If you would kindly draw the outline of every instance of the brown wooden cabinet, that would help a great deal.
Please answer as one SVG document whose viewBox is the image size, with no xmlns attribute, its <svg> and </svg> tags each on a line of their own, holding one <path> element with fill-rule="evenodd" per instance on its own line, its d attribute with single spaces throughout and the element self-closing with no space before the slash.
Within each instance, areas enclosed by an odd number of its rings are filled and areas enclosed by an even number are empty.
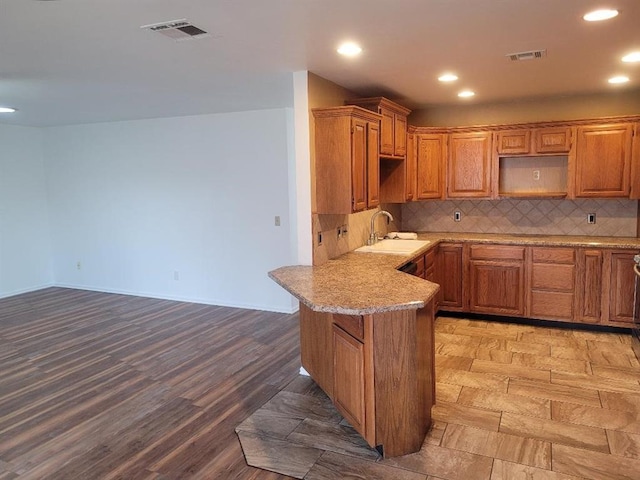
<svg viewBox="0 0 640 480">
<path fill-rule="evenodd" d="M 540 128 L 509 129 L 496 131 L 496 147 L 498 155 L 523 155 L 554 154 L 569 153 L 572 145 L 572 131 L 571 127 L 544 127 Z"/>
<path fill-rule="evenodd" d="M 491 132 L 484 132 L 453 133 L 449 135 L 447 171 L 447 197 L 452 198 L 468 197 L 481 198 L 489 198 L 491 194 L 491 185 L 490 181 L 491 173 Z"/>
<path fill-rule="evenodd" d="M 625 324 L 631 324 L 633 320 L 635 274 L 633 270 L 634 261 L 633 258 L 639 252 L 634 250 L 614 250 L 605 252 L 604 263 L 604 291 L 610 294 L 604 298 L 608 305 L 606 312 L 607 318 L 605 319 L 607 323 L 619 322 Z"/>
<path fill-rule="evenodd" d="M 375 112 L 381 114 L 381 126 L 379 155 L 385 157 L 405 158 L 407 147 L 407 120 L 410 110 L 384 97 L 374 97 L 347 101 L 350 104 L 357 105 Z"/>
<path fill-rule="evenodd" d="M 407 136 L 406 167 L 405 186 L 405 201 L 411 201 L 416 199 L 417 163 L 417 152 L 416 139 L 414 133 L 408 133 Z"/>
<path fill-rule="evenodd" d="M 420 450 L 431 423 L 431 409 L 435 401 L 434 305 L 430 303 L 421 309 L 374 313 L 370 315 L 350 315 L 315 312 L 304 304 L 300 305 L 300 336 L 302 365 L 331 399 L 342 414 L 372 447 L 379 447 L 385 457 L 403 455 Z"/>
<path fill-rule="evenodd" d="M 496 245 L 471 245 L 470 249 L 469 272 L 469 295 L 470 303 L 469 308 L 470 312 L 516 315 L 520 316 L 525 314 L 524 292 L 525 270 L 524 260 L 525 254 L 525 247 Z"/>
<path fill-rule="evenodd" d="M 334 323 L 333 330 L 334 385 L 333 389 L 334 401 L 337 408 L 354 429 L 364 437 L 366 436 L 367 417 L 365 405 L 366 401 L 365 384 L 367 380 L 365 376 L 365 362 L 364 343 L 355 338 L 347 333 Z"/>
<path fill-rule="evenodd" d="M 604 124 L 578 127 L 577 132 L 576 159 L 576 197 L 628 197 L 630 193 L 630 179 L 632 140 L 633 124 L 621 123 L 619 124 Z"/>
<path fill-rule="evenodd" d="M 529 289 L 527 315 L 534 318 L 572 321 L 574 316 L 576 271 L 575 260 L 575 250 L 571 248 L 532 247 L 529 257 L 530 261 L 528 270 L 529 280 Z"/>
<path fill-rule="evenodd" d="M 459 243 L 440 243 L 437 248 L 434 276 L 435 282 L 440 285 L 440 289 L 437 299 L 437 304 L 440 309 L 452 311 L 462 311 L 464 307 L 463 298 L 463 244 Z"/>
<path fill-rule="evenodd" d="M 446 147 L 447 135 L 443 134 L 415 134 L 416 148 L 416 197 L 418 200 L 431 199 L 438 199 L 443 197 L 444 174 L 446 162 Z"/>
<path fill-rule="evenodd" d="M 571 152 L 572 144 L 572 127 L 545 127 L 543 128 L 535 128 L 533 134 L 533 145 L 534 153 L 541 154 L 558 154 Z"/>
<path fill-rule="evenodd" d="M 635 123 L 634 128 L 632 146 L 631 175 L 630 198 L 635 199 L 640 199 L 640 123 Z"/>
<path fill-rule="evenodd" d="M 348 214 L 379 206 L 379 175 L 378 148 L 380 116 L 362 108 L 351 106 L 313 110 L 315 121 L 315 149 L 316 213 L 325 214 Z"/>
<path fill-rule="evenodd" d="M 581 248 L 577 250 L 577 265 L 578 269 L 576 285 L 577 308 L 574 320 L 581 323 L 599 323 L 601 319 L 602 277 L 603 253 L 602 249 L 589 249 Z"/>
<path fill-rule="evenodd" d="M 406 159 L 380 157 L 379 163 L 380 167 L 380 198 L 383 203 L 403 203 L 413 200 L 415 195 L 416 181 L 416 166 L 415 141 L 413 134 L 407 135 Z"/>
</svg>

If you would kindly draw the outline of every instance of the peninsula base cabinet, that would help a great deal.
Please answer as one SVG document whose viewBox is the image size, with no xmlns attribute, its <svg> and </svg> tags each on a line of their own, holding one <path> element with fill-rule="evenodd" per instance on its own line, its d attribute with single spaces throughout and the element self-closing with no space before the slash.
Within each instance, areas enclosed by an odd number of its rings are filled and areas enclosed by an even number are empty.
<svg viewBox="0 0 640 480">
<path fill-rule="evenodd" d="M 385 458 L 419 452 L 431 423 L 431 408 L 435 401 L 434 312 L 432 302 L 422 309 L 375 313 L 370 315 L 349 315 L 315 312 L 304 305 L 300 305 L 300 332 L 302 365 L 316 382 L 332 400 L 336 407 L 353 428 L 359 432 L 369 445 L 378 449 Z"/>
</svg>

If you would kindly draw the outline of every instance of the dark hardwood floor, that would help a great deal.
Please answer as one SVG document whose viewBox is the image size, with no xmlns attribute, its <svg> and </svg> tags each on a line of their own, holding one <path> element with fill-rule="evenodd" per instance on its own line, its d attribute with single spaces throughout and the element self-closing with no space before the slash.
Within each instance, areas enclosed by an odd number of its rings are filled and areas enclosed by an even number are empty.
<svg viewBox="0 0 640 480">
<path fill-rule="evenodd" d="M 0 479 L 249 479 L 270 480 L 290 478 L 247 466 L 234 428 L 296 377 L 299 366 L 298 316 L 57 288 L 51 288 L 0 300 Z"/>
</svg>

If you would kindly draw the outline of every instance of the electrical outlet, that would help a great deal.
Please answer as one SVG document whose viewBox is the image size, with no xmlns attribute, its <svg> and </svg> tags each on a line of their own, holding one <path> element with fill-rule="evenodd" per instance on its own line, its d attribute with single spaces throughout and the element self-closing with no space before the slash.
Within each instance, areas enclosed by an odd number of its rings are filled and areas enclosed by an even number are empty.
<svg viewBox="0 0 640 480">
<path fill-rule="evenodd" d="M 81 270 L 81 262 L 79 261 L 77 261 L 76 266 L 77 270 Z"/>
<path fill-rule="evenodd" d="M 590 224 L 595 224 L 596 222 L 596 214 L 594 213 L 591 213 L 587 214 L 587 223 Z"/>
<path fill-rule="evenodd" d="M 454 221 L 456 222 L 460 222 L 461 220 L 461 212 L 459 211 L 455 211 L 454 214 Z"/>
<path fill-rule="evenodd" d="M 540 180 L 540 170 L 534 170 L 533 173 L 533 180 L 537 181 Z"/>
<path fill-rule="evenodd" d="M 280 216 L 275 216 L 275 220 L 274 222 L 276 227 L 277 227 L 281 225 L 281 221 Z"/>
</svg>

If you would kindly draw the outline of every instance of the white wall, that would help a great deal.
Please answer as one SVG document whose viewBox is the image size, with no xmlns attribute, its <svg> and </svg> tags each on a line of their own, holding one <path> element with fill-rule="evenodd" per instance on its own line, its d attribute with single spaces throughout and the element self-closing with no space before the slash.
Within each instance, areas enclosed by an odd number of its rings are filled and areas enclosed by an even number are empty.
<svg viewBox="0 0 640 480">
<path fill-rule="evenodd" d="M 0 125 L 0 298 L 49 286 L 53 280 L 50 258 L 45 181 L 41 130 L 36 128 Z"/>
<path fill-rule="evenodd" d="M 295 252 L 291 244 L 288 166 L 290 161 L 291 111 L 286 108 L 248 112 L 47 128 L 44 133 L 55 283 L 64 286 L 233 306 L 290 312 L 298 306 L 289 294 L 267 277 L 268 270 L 295 262 Z M 282 219 L 280 228 L 273 225 L 276 214 Z"/>
</svg>

